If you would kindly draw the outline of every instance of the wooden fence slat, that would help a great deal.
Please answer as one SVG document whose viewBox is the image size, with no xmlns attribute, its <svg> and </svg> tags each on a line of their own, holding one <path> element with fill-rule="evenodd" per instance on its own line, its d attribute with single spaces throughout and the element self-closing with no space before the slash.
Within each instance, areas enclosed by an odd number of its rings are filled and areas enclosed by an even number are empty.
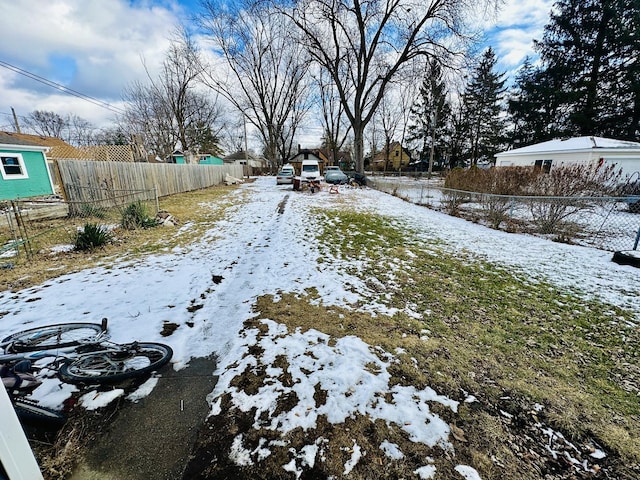
<svg viewBox="0 0 640 480">
<path fill-rule="evenodd" d="M 200 165 L 154 164 L 127 162 L 72 160 L 56 160 L 57 166 L 64 191 L 70 204 L 113 200 L 109 196 L 117 195 L 118 192 L 138 192 L 143 196 L 152 196 L 155 187 L 159 197 L 205 188 L 223 183 L 226 175 L 238 178 L 243 177 L 243 167 L 239 165 Z M 150 192 L 145 195 L 142 192 Z"/>
</svg>

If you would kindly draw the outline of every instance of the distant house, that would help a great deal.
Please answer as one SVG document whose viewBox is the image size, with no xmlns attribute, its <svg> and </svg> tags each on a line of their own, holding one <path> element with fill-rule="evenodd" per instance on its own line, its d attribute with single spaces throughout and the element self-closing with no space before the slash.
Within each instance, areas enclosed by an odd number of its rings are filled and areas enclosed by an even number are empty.
<svg viewBox="0 0 640 480">
<path fill-rule="evenodd" d="M 0 132 L 0 200 L 7 200 L 20 199 L 54 194 L 55 189 L 47 162 L 46 152 L 50 149 L 39 141 L 37 136 L 30 135 L 16 134 L 9 132 Z"/>
<path fill-rule="evenodd" d="M 298 175 L 300 173 L 302 161 L 310 159 L 318 161 L 320 172 L 324 172 L 324 169 L 328 162 L 327 158 L 321 149 L 303 149 L 299 148 L 298 152 L 289 159 L 287 163 L 293 165 Z"/>
<path fill-rule="evenodd" d="M 196 154 L 189 152 L 184 152 L 176 149 L 167 159 L 167 163 L 180 164 L 197 164 L 220 165 L 224 165 L 224 160 L 207 153 L 201 154 Z"/>
<path fill-rule="evenodd" d="M 224 164 L 247 165 L 253 168 L 262 169 L 266 168 L 266 160 L 263 158 L 257 156 L 250 152 L 241 151 L 228 155 L 223 158 Z"/>
<path fill-rule="evenodd" d="M 198 162 L 199 164 L 210 165 L 224 165 L 224 161 L 221 158 L 214 156 L 210 154 L 200 154 L 198 157 Z"/>
<path fill-rule="evenodd" d="M 185 164 L 187 163 L 185 155 L 182 151 L 176 150 L 167 158 L 167 163 L 180 164 Z"/>
<path fill-rule="evenodd" d="M 335 157 L 331 158 L 333 154 L 329 149 L 325 148 L 314 150 L 311 151 L 317 152 L 319 157 L 326 159 L 326 166 L 332 165 L 340 167 L 343 171 L 347 171 L 354 170 L 354 163 L 352 157 L 351 152 L 347 151 L 339 151 L 335 153 Z"/>
<path fill-rule="evenodd" d="M 399 142 L 391 142 L 388 150 L 384 149 L 376 154 L 371 161 L 370 167 L 375 171 L 400 170 L 408 166 L 411 162 L 411 156 L 407 149 L 403 148 Z"/>
<path fill-rule="evenodd" d="M 554 167 L 573 164 L 584 164 L 591 165 L 595 164 L 614 165 L 622 170 L 623 176 L 630 176 L 640 171 L 640 143 L 592 136 L 583 136 L 560 140 L 553 140 L 499 153 L 495 157 L 497 167 L 512 166 L 535 166 L 548 171 Z"/>
</svg>

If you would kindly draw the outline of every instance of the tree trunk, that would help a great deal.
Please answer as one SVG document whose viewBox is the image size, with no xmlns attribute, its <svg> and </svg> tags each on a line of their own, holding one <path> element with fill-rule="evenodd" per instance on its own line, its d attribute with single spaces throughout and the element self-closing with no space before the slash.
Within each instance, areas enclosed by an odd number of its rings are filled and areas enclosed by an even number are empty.
<svg viewBox="0 0 640 480">
<path fill-rule="evenodd" d="M 356 128 L 354 128 L 354 153 L 356 169 L 356 172 L 360 173 L 364 173 L 364 128 L 360 125 Z"/>
</svg>

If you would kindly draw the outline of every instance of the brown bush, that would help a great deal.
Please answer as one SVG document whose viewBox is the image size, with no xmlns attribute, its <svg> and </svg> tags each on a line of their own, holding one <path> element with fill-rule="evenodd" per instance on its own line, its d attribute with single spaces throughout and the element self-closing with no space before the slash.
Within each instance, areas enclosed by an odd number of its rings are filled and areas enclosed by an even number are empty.
<svg viewBox="0 0 640 480">
<path fill-rule="evenodd" d="M 486 169 L 480 169 L 475 167 L 466 170 L 458 168 L 451 171 L 445 180 L 445 188 L 449 188 L 471 192 L 486 193 L 501 195 L 523 195 L 528 186 L 541 174 L 541 170 L 530 167 L 506 167 Z"/>
<path fill-rule="evenodd" d="M 571 215 L 589 208 L 591 204 L 585 197 L 614 195 L 622 172 L 614 166 L 602 166 L 595 164 L 572 164 L 552 168 L 549 172 L 533 167 L 504 167 L 485 170 L 475 167 L 468 169 L 453 169 L 445 180 L 445 187 L 453 190 L 445 193 L 447 206 L 450 213 L 456 214 L 461 204 L 469 200 L 471 193 L 480 193 L 479 201 L 492 227 L 497 229 L 508 217 L 508 212 L 516 196 L 546 197 L 539 200 L 528 200 L 529 208 L 537 229 L 541 233 L 558 233 Z"/>
</svg>

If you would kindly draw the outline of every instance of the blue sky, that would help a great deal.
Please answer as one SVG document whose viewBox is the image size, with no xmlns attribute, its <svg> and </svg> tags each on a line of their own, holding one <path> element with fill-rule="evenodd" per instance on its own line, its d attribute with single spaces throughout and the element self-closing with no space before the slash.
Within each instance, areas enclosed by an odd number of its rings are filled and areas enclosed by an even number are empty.
<svg viewBox="0 0 640 480">
<path fill-rule="evenodd" d="M 159 66 L 169 43 L 169 36 L 173 28 L 181 22 L 188 22 L 191 14 L 198 8 L 199 0 L 47 0 L 4 0 L 0 17 L 0 30 L 4 33 L 0 46 L 0 75 L 0 130 L 12 130 L 11 106 L 20 117 L 34 110 L 48 110 L 64 115 L 72 113 L 88 120 L 98 127 L 111 124 L 113 112 L 88 101 L 66 94 L 2 66 L 9 64 L 109 104 L 117 109 L 120 105 L 123 88 L 136 80 L 146 80 L 143 60 L 152 71 Z M 520 64 L 527 54 L 532 54 L 532 39 L 541 37 L 543 27 L 547 22 L 553 0 L 504 0 L 502 9 L 496 16 L 483 22 L 482 28 L 485 33 L 485 43 L 493 47 L 498 57 L 500 70 L 511 74 Z"/>
</svg>

